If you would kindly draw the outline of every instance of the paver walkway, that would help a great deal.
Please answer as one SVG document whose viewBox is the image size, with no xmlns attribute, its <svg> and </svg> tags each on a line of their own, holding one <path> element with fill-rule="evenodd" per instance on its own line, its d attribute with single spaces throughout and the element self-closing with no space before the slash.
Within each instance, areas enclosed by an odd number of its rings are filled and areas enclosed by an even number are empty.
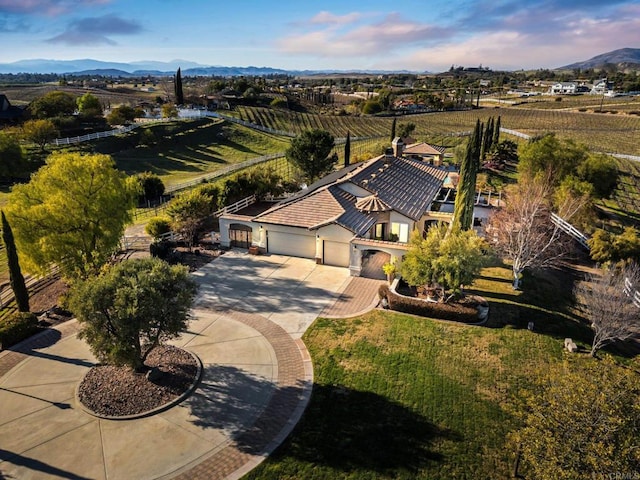
<svg viewBox="0 0 640 480">
<path fill-rule="evenodd" d="M 197 354 L 204 364 L 203 378 L 194 394 L 177 406 L 150 417 L 124 421 L 97 419 L 78 407 L 75 398 L 75 387 L 95 361 L 86 344 L 76 337 L 77 322 L 69 322 L 29 340 L 18 348 L 0 354 L 0 477 L 26 479 L 68 478 L 123 479 L 166 478 L 199 479 L 238 478 L 251 469 L 286 438 L 301 416 L 310 396 L 313 376 L 311 362 L 300 336 L 317 315 L 350 289 L 357 289 L 344 269 L 316 265 L 311 261 L 279 256 L 255 257 L 231 252 L 196 273 L 202 287 L 189 331 L 174 343 Z"/>
</svg>

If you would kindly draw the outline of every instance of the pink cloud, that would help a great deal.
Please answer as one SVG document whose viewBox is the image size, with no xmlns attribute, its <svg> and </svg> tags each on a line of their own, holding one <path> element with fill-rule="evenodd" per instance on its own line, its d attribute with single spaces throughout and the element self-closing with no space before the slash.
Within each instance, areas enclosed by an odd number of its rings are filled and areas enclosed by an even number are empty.
<svg viewBox="0 0 640 480">
<path fill-rule="evenodd" d="M 0 13 L 29 14 L 38 14 L 48 16 L 56 16 L 78 8 L 79 7 L 106 4 L 112 0 L 18 0 L 0 0 Z"/>
</svg>

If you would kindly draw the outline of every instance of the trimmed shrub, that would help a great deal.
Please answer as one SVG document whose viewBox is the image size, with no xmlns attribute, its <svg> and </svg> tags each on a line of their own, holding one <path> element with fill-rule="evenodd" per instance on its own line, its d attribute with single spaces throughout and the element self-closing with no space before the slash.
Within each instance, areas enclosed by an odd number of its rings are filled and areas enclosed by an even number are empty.
<svg viewBox="0 0 640 480">
<path fill-rule="evenodd" d="M 175 247 L 175 243 L 168 241 L 162 241 L 158 242 L 154 242 L 150 244 L 150 256 L 159 258 L 163 260 L 167 260 L 172 253 Z"/>
<path fill-rule="evenodd" d="M 38 319 L 33 313 L 27 312 L 16 312 L 1 320 L 0 321 L 0 348 L 5 349 L 29 337 L 38 331 Z"/>
<path fill-rule="evenodd" d="M 155 239 L 157 239 L 162 235 L 171 231 L 170 224 L 170 219 L 163 217 L 154 217 L 150 219 L 145 227 L 145 232 L 149 235 Z"/>
</svg>

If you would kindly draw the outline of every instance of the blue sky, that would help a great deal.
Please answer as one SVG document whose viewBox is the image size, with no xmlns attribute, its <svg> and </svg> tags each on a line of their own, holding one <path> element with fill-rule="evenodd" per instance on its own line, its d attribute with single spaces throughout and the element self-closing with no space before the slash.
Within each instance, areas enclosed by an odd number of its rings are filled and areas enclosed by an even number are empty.
<svg viewBox="0 0 640 480">
<path fill-rule="evenodd" d="M 130 62 L 143 60 L 166 61 L 183 59 L 206 65 L 246 66 L 265 66 L 290 69 L 371 69 L 433 71 L 447 70 L 451 65 L 475 66 L 482 65 L 497 69 L 554 68 L 622 47 L 640 48 L 640 2 L 636 0 L 453 0 L 335 1 L 182 0 L 0 0 L 0 63 L 39 58 L 62 60 L 89 58 L 106 61 Z"/>
</svg>

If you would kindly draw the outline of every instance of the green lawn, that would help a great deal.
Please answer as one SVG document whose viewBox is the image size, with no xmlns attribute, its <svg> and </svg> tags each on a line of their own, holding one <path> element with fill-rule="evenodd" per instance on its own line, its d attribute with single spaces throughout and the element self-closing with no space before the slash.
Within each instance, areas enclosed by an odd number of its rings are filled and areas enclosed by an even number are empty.
<svg viewBox="0 0 640 480">
<path fill-rule="evenodd" d="M 577 333 L 582 345 L 588 333 L 577 321 L 568 304 L 571 288 L 566 273 L 560 272 L 525 278 L 525 292 L 514 292 L 510 285 L 510 271 L 504 267 L 485 268 L 474 290 L 485 295 L 491 305 L 492 323 L 499 324 L 504 314 L 520 325 L 534 318 L 537 331 L 510 327 L 491 328 L 467 326 L 379 310 L 351 319 L 318 319 L 303 337 L 313 357 L 315 381 L 311 402 L 301 421 L 287 441 L 259 467 L 244 479 L 455 479 L 490 479 L 509 478 L 515 451 L 505 438 L 519 424 L 512 414 L 513 400 L 523 388 L 529 387 L 536 372 L 558 366 L 564 357 L 563 340 L 566 332 Z M 584 353 L 578 361 L 591 361 Z"/>
</svg>

